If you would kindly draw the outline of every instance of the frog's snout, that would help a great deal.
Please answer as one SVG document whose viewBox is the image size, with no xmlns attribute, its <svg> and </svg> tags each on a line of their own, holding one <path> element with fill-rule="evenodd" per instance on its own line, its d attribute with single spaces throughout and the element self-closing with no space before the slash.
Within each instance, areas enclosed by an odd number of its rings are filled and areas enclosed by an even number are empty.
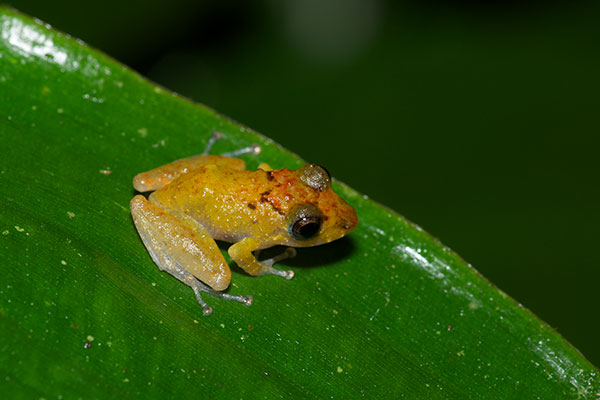
<svg viewBox="0 0 600 400">
<path fill-rule="evenodd" d="M 358 224 L 358 220 L 356 212 L 351 206 L 347 211 L 340 220 L 339 226 L 345 231 L 345 235 L 349 233 L 356 228 Z"/>
<path fill-rule="evenodd" d="M 347 235 L 355 229 L 358 224 L 358 220 L 356 212 L 350 205 L 346 207 L 342 208 L 335 218 L 334 224 L 331 224 L 329 228 L 327 228 L 323 236 L 325 243 L 333 241 L 343 237 Z"/>
</svg>

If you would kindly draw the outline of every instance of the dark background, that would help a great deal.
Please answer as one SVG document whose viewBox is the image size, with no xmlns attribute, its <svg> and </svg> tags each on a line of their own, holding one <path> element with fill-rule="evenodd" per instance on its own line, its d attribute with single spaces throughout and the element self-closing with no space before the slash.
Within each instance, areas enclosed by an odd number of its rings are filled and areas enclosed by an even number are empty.
<svg viewBox="0 0 600 400">
<path fill-rule="evenodd" d="M 600 228 L 599 187 L 600 1 L 531 2 L 323 0 L 106 1 L 98 2 L 30 0 L 13 0 L 13 6 L 91 44 L 158 83 L 217 110 L 270 137 L 311 162 L 325 165 L 335 177 L 406 216 L 455 250 L 495 284 L 553 326 L 596 365 L 600 365 L 598 293 L 600 267 L 597 256 Z"/>
</svg>

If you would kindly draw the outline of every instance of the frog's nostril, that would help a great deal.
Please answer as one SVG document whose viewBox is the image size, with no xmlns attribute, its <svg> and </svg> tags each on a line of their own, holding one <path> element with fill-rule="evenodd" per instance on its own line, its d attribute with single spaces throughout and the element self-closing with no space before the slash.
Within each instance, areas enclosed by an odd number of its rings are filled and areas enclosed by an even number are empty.
<svg viewBox="0 0 600 400">
<path fill-rule="evenodd" d="M 354 211 L 353 213 L 343 218 L 340 223 L 339 226 L 348 233 L 352 231 L 358 224 L 358 219 Z"/>
<path fill-rule="evenodd" d="M 354 228 L 354 224 L 350 221 L 345 219 L 343 219 L 336 225 L 339 227 L 343 230 L 348 231 L 353 229 Z"/>
</svg>

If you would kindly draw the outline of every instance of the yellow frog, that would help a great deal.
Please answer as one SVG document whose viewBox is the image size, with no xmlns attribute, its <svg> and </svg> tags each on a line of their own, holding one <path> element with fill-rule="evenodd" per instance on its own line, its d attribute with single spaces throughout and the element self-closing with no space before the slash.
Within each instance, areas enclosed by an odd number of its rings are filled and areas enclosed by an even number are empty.
<svg viewBox="0 0 600 400">
<path fill-rule="evenodd" d="M 349 234 L 358 224 L 355 210 L 332 190 L 330 174 L 320 166 L 309 164 L 296 171 L 286 169 L 274 170 L 262 163 L 257 171 L 247 171 L 243 160 L 234 157 L 241 154 L 261 151 L 257 145 L 219 156 L 207 155 L 211 147 L 222 135 L 215 131 L 202 155 L 179 160 L 137 175 L 132 182 L 138 192 L 152 192 L 147 200 L 143 195 L 136 195 L 131 201 L 130 206 L 134 223 L 143 242 L 157 266 L 191 287 L 205 314 L 210 314 L 212 310 L 201 297 L 201 292 L 251 305 L 252 296 L 236 296 L 221 292 L 229 286 L 231 276 L 230 269 L 214 240 L 235 243 L 228 248 L 229 256 L 247 273 L 254 276 L 273 274 L 291 279 L 294 273 L 273 268 L 275 262 L 295 255 L 294 247 L 308 247 L 330 242 Z M 279 256 L 261 261 L 257 261 L 258 251 L 276 245 L 292 246 Z"/>
</svg>

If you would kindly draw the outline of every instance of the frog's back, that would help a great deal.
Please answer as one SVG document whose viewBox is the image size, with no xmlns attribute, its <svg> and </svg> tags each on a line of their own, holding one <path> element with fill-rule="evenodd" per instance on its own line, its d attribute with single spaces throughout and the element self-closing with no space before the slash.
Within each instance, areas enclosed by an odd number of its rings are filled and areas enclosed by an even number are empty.
<svg viewBox="0 0 600 400">
<path fill-rule="evenodd" d="M 181 212 L 192 217 L 202 224 L 215 239 L 232 242 L 246 236 L 254 236 L 259 226 L 264 226 L 264 220 L 283 219 L 284 216 L 265 203 L 265 193 L 272 191 L 274 184 L 271 172 L 261 170 L 251 171 L 208 165 L 203 166 L 180 177 L 161 189 L 151 194 L 150 200 L 159 206 Z"/>
</svg>

